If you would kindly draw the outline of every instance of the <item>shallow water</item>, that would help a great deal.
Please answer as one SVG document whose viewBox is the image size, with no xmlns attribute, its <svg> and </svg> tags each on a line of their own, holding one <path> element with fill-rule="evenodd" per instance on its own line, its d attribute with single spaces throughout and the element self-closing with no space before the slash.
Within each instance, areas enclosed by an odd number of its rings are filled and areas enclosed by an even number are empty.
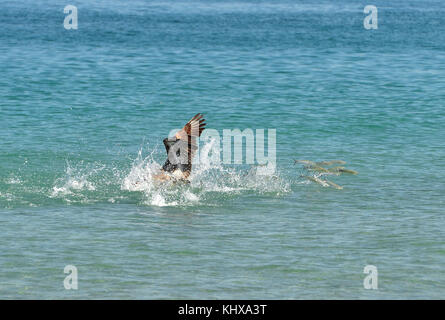
<svg viewBox="0 0 445 320">
<path fill-rule="evenodd" d="M 79 30 L 64 30 L 64 1 L 1 1 L 0 6 L 0 244 L 0 298 L 185 298 L 356 299 L 443 298 L 445 293 L 444 183 L 445 60 L 444 3 L 440 1 L 373 1 L 379 10 L 379 30 L 363 29 L 364 4 L 353 1 L 156 1 L 75 1 L 79 11 Z M 210 129 L 277 129 L 277 172 L 272 175 L 260 175 L 256 166 L 215 165 L 203 160 L 196 166 L 190 186 L 158 186 L 147 179 L 166 158 L 161 141 L 172 129 L 180 127 L 197 112 L 204 113 Z M 332 177 L 344 190 L 323 187 L 301 178 L 293 159 L 343 159 L 360 174 Z M 363 289 L 363 267 L 375 264 L 379 274 L 378 290 Z M 65 265 L 76 265 L 79 275 L 79 290 L 64 290 Z M 201 151 L 214 148 L 209 140 L 201 145 Z"/>
</svg>

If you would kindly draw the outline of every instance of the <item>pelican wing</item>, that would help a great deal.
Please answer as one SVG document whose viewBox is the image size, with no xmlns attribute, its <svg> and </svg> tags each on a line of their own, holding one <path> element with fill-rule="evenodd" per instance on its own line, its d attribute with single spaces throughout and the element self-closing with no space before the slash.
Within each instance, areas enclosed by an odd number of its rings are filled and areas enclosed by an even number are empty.
<svg viewBox="0 0 445 320">
<path fill-rule="evenodd" d="M 187 149 L 188 164 L 186 172 L 187 176 L 190 174 L 192 161 L 198 148 L 197 143 L 197 139 L 201 134 L 205 128 L 206 124 L 202 114 L 198 113 L 179 131 L 175 135 L 176 139 L 180 140 L 188 144 Z"/>
<path fill-rule="evenodd" d="M 188 141 L 188 161 L 191 166 L 191 164 L 193 159 L 197 149 L 198 149 L 197 142 L 197 138 L 201 136 L 201 134 L 205 128 L 206 124 L 202 114 L 198 113 L 185 125 L 183 129 L 178 132 L 176 136 L 179 139 Z"/>
<path fill-rule="evenodd" d="M 205 123 L 205 119 L 204 119 L 202 114 L 198 113 L 179 131 L 175 135 L 177 139 L 185 140 L 189 137 L 193 137 L 194 138 L 199 137 L 204 129 Z"/>
</svg>

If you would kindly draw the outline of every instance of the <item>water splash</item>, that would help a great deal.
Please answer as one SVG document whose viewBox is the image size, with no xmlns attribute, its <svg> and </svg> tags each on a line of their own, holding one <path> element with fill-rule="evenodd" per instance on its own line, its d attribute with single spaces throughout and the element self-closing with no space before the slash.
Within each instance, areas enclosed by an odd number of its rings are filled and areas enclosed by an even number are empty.
<svg viewBox="0 0 445 320">
<path fill-rule="evenodd" d="M 95 191 L 96 187 L 94 183 L 91 179 L 92 176 L 105 169 L 105 166 L 96 166 L 92 168 L 89 166 L 84 166 L 83 162 L 76 166 L 72 165 L 68 160 L 67 163 L 65 173 L 63 177 L 56 179 L 50 197 L 58 197 L 82 192 L 83 191 Z"/>
<path fill-rule="evenodd" d="M 218 161 L 219 151 L 214 138 L 203 145 L 199 154 L 199 163 L 195 160 L 190 178 L 190 184 L 176 183 L 170 181 L 160 182 L 153 180 L 153 176 L 160 172 L 161 165 L 154 160 L 153 156 L 154 152 L 144 158 L 141 149 L 128 175 L 124 178 L 121 186 L 122 190 L 143 192 L 145 196 L 144 204 L 158 206 L 186 206 L 202 204 L 211 205 L 216 205 L 218 199 L 224 199 L 244 193 L 251 193 L 281 195 L 290 191 L 290 184 L 283 180 L 278 173 L 268 170 L 261 166 L 245 167 L 224 166 Z"/>
<path fill-rule="evenodd" d="M 136 158 L 131 162 L 124 158 L 111 162 L 84 159 L 80 160 L 66 160 L 64 168 L 60 173 L 55 175 L 37 174 L 33 171 L 7 174 L 0 181 L 0 207 L 8 207 L 36 205 L 41 206 L 56 204 L 82 205 L 95 203 L 132 204 L 154 206 L 173 206 L 177 207 L 190 206 L 223 206 L 228 200 L 238 197 L 255 194 L 276 197 L 291 191 L 292 182 L 288 179 L 283 179 L 279 173 L 268 170 L 261 166 L 236 166 L 224 165 L 215 160 L 220 156 L 219 144 L 211 140 L 203 143 L 199 153 L 199 160 L 194 163 L 189 183 L 175 183 L 171 181 L 162 182 L 153 180 L 153 176 L 160 173 L 161 165 L 159 159 L 165 159 L 165 151 L 158 146 L 153 148 L 145 145 L 140 148 Z"/>
</svg>

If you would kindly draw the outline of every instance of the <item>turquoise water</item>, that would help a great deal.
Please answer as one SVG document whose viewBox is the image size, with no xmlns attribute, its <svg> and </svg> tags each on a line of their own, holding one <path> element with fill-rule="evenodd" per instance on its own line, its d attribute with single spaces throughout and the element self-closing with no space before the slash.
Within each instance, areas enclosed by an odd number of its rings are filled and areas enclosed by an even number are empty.
<svg viewBox="0 0 445 320">
<path fill-rule="evenodd" d="M 330 0 L 282 1 L 93 1 L 36 1 L 0 1 L 0 298 L 52 298 L 251 299 L 358 299 L 445 298 L 445 223 L 444 219 L 445 193 L 445 3 L 441 1 L 336 1 Z M 277 173 L 268 177 L 256 174 L 256 166 L 197 165 L 190 186 L 158 186 L 144 179 L 166 158 L 161 141 L 171 129 L 180 127 L 197 112 L 204 113 L 210 129 L 277 129 Z M 328 188 L 303 180 L 293 159 L 343 159 L 360 174 L 332 178 L 345 189 Z M 79 29 L 65 31 L 63 9 L 68 3 L 78 6 Z M 363 7 L 369 3 L 378 7 L 378 30 L 365 30 Z M 378 290 L 365 290 L 363 269 L 367 264 L 378 267 Z M 78 290 L 64 290 L 64 266 L 73 264 L 78 270 Z M 212 147 L 211 142 L 205 142 L 202 150 Z"/>
</svg>

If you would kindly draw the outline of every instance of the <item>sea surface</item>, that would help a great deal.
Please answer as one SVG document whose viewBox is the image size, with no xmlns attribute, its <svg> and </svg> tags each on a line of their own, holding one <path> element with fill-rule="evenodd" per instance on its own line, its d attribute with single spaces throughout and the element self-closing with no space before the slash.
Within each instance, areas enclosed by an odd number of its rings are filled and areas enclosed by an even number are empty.
<svg viewBox="0 0 445 320">
<path fill-rule="evenodd" d="M 0 0 L 0 299 L 43 299 L 440 299 L 445 297 L 445 4 L 443 0 L 375 0 L 371 2 L 351 0 L 258 1 L 172 0 L 164 1 Z M 218 154 L 217 139 L 201 141 L 202 158 L 194 167 L 190 185 L 156 184 L 150 178 L 167 157 L 162 142 L 172 129 L 180 128 L 197 112 L 204 113 L 208 128 L 223 134 L 223 129 L 276 129 L 276 172 L 261 175 L 261 165 L 244 163 L 240 165 L 213 162 L 205 155 Z M 340 190 L 308 181 L 296 159 L 319 160 L 340 159 L 359 174 L 328 177 L 344 189 Z M 378 8 L 378 29 L 364 29 L 364 7 L 370 3 Z M 71 4 L 78 8 L 78 29 L 64 29 L 64 6 Z M 378 271 L 378 289 L 364 289 L 365 266 L 374 265 Z M 65 290 L 66 265 L 77 267 L 78 289 Z"/>
</svg>

